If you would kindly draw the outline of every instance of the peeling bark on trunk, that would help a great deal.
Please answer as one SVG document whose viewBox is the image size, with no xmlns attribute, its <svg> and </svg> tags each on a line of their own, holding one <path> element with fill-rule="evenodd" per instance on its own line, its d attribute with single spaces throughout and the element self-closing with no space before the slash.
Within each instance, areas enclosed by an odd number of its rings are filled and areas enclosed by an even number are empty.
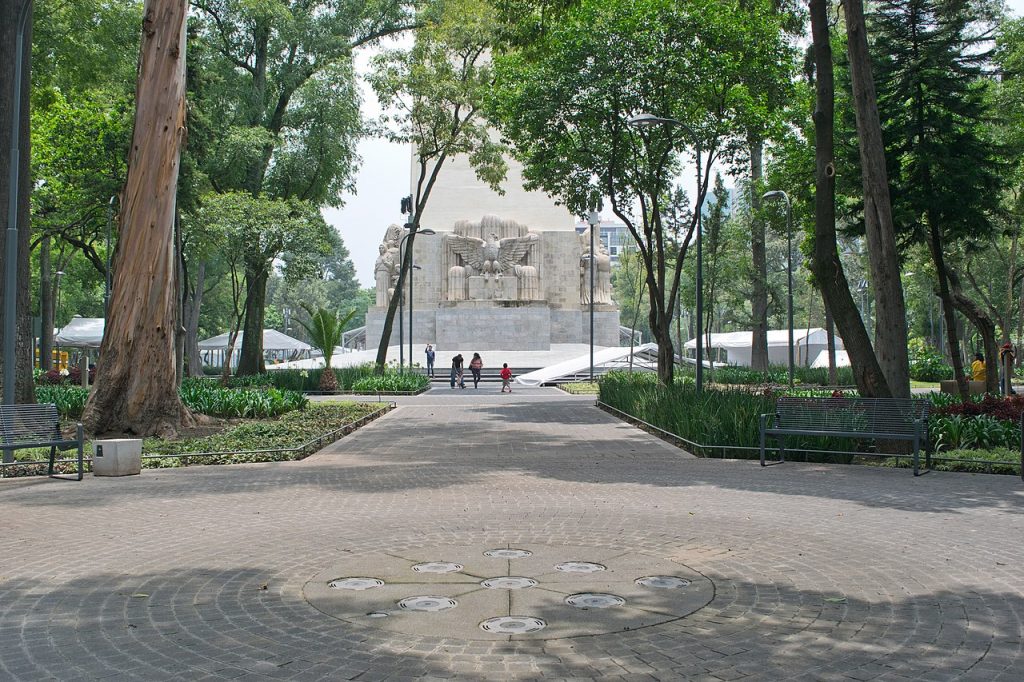
<svg viewBox="0 0 1024 682">
<path fill-rule="evenodd" d="M 892 395 L 896 397 L 910 397 L 906 314 L 892 214 L 886 165 L 875 87 L 872 75 L 862 0 L 844 0 L 848 43 L 848 51 L 861 161 L 864 199 L 865 232 L 870 256 L 869 260 L 876 305 L 875 355 Z M 832 307 L 839 322 L 839 310 Z"/>
<path fill-rule="evenodd" d="M 810 7 L 816 69 L 816 108 L 814 115 L 816 158 L 815 183 L 815 221 L 814 252 L 809 264 L 823 297 L 826 309 L 835 321 L 849 356 L 856 384 L 861 394 L 867 397 L 891 397 L 891 393 L 873 351 L 869 337 L 855 303 L 838 254 L 834 212 L 835 183 L 834 158 L 834 81 L 832 56 L 827 19 L 826 0 L 811 0 Z"/>
<path fill-rule="evenodd" d="M 97 369 L 96 385 L 83 413 L 83 422 L 92 434 L 111 432 L 172 436 L 184 425 L 192 425 L 193 417 L 180 401 L 176 384 L 175 348 L 176 266 L 174 255 L 174 216 L 180 149 L 185 123 L 185 30 L 188 5 L 187 0 L 149 0 L 145 1 L 139 71 L 136 94 L 137 105 L 128 174 L 122 196 L 120 233 L 108 320 Z"/>
<path fill-rule="evenodd" d="M 16 264 L 18 285 L 15 298 L 16 321 L 15 344 L 15 368 L 3 367 L 3 381 L 15 380 L 15 402 L 23 404 L 35 403 L 32 367 L 32 335 L 29 290 L 31 173 L 30 168 L 30 63 L 32 39 L 31 8 L 30 15 L 25 29 L 22 60 L 22 95 L 20 105 L 19 155 L 19 184 L 17 198 L 17 251 Z M 10 135 L 15 94 L 13 90 L 16 34 L 19 13 L 23 5 L 19 2 L 5 2 L 0 8 L 0 170 L 0 219 L 5 232 L 7 227 L 9 188 L 10 149 L 11 145 Z M 6 261 L 6 246 L 0 249 L 0 271 L 5 273 L 11 264 Z M 5 277 L 0 277 L 0 300 L 6 300 L 5 283 Z M 0 348 L 6 333 L 5 325 L 0 324 Z M 0 353 L 0 367 L 4 361 Z"/>
<path fill-rule="evenodd" d="M 751 224 L 752 271 L 752 333 L 751 368 L 755 370 L 766 371 L 769 363 L 767 338 L 768 322 L 767 318 L 768 298 L 766 244 L 766 234 L 764 221 L 759 217 L 762 204 L 761 193 L 761 183 L 763 175 L 763 141 L 759 138 L 751 138 L 749 142 L 750 157 L 751 206 L 753 218 Z"/>
</svg>

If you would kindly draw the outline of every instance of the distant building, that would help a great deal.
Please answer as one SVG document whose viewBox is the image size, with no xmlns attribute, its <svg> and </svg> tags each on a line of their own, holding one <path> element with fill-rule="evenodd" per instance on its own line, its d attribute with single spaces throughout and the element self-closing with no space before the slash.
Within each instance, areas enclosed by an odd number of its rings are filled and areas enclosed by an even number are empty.
<svg viewBox="0 0 1024 682">
<path fill-rule="evenodd" d="M 627 250 L 636 251 L 635 240 L 624 223 L 611 221 L 602 221 L 599 230 L 600 239 L 608 251 L 613 266 L 619 262 L 619 256 Z M 586 222 L 577 222 L 575 230 L 579 235 L 585 233 L 589 226 Z"/>
</svg>

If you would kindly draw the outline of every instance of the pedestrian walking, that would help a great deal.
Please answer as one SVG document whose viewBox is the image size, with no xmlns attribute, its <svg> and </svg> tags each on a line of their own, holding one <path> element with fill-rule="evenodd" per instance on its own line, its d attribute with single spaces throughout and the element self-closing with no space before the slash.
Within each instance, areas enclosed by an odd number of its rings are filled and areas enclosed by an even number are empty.
<svg viewBox="0 0 1024 682">
<path fill-rule="evenodd" d="M 427 368 L 427 374 L 430 378 L 434 378 L 435 375 L 434 370 L 434 363 L 436 354 L 431 344 L 427 344 L 425 349 Z"/>
<path fill-rule="evenodd" d="M 482 359 L 479 353 L 474 353 L 473 357 L 470 362 L 470 368 L 473 378 L 474 388 L 477 389 L 481 378 L 482 364 Z"/>
<path fill-rule="evenodd" d="M 500 373 L 502 380 L 502 393 L 508 392 L 511 393 L 510 381 L 512 377 L 512 370 L 509 368 L 507 363 L 503 363 L 503 367 Z"/>
</svg>

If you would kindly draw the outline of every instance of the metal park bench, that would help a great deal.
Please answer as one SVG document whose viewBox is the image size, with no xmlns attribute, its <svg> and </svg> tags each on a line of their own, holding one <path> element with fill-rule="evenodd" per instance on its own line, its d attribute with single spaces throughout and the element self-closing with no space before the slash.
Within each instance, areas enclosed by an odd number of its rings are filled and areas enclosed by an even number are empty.
<svg viewBox="0 0 1024 682">
<path fill-rule="evenodd" d="M 59 417 L 55 404 L 26 404 L 24 405 L 0 405 L 0 449 L 9 450 L 31 448 L 50 447 L 48 475 L 54 478 L 69 478 L 65 476 L 54 476 L 55 457 L 57 450 L 67 450 L 77 446 L 77 480 L 83 480 L 83 470 L 84 433 L 82 423 L 77 424 L 76 438 L 72 439 L 65 438 L 61 433 Z"/>
<path fill-rule="evenodd" d="M 781 397 L 777 400 L 774 414 L 760 415 L 760 458 L 762 466 L 766 466 L 766 437 L 775 436 L 779 443 L 779 460 L 773 463 L 785 462 L 785 437 L 793 435 L 869 439 L 881 441 L 904 440 L 913 442 L 913 469 L 915 477 L 920 474 L 919 455 L 922 445 L 926 448 L 926 471 L 931 467 L 931 450 L 928 444 L 928 417 L 930 401 L 922 399 L 900 398 L 861 398 L 829 397 L 825 398 Z"/>
</svg>

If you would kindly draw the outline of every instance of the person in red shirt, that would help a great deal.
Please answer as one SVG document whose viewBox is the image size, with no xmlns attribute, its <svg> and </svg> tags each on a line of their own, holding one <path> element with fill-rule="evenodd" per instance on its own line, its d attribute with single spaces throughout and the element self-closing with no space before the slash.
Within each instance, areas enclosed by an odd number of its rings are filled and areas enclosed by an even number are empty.
<svg viewBox="0 0 1024 682">
<path fill-rule="evenodd" d="M 510 382 L 512 375 L 512 370 L 509 368 L 507 363 L 503 363 L 503 367 L 500 373 L 502 380 L 502 393 L 506 392 L 511 392 Z"/>
</svg>

